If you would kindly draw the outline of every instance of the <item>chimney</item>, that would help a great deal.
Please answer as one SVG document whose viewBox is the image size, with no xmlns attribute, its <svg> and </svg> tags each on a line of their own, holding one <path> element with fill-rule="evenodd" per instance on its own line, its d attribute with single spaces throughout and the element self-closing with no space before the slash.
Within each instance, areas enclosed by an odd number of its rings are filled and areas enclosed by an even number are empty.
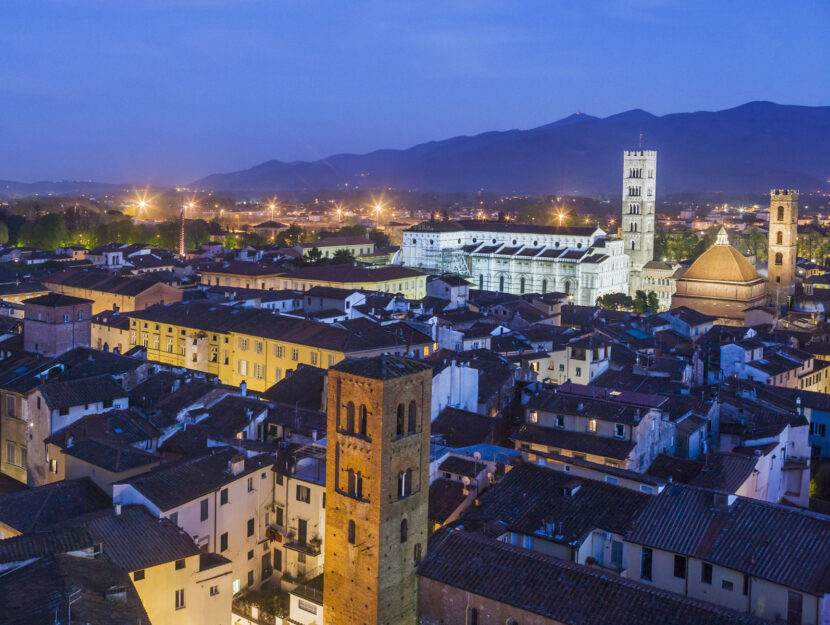
<svg viewBox="0 0 830 625">
<path fill-rule="evenodd" d="M 244 470 L 245 458 L 245 454 L 239 454 L 230 459 L 228 466 L 228 472 L 234 475 L 238 475 Z"/>
<path fill-rule="evenodd" d="M 74 442 L 74 436 L 72 436 L 70 435 L 67 439 L 66 443 L 66 447 L 69 448 L 71 448 Z"/>
<path fill-rule="evenodd" d="M 122 505 L 121 502 L 115 502 L 114 505 L 115 515 L 120 517 L 122 509 Z"/>
<path fill-rule="evenodd" d="M 242 381 L 240 385 L 240 392 L 243 397 L 246 396 L 247 392 L 247 385 L 245 381 Z"/>
</svg>

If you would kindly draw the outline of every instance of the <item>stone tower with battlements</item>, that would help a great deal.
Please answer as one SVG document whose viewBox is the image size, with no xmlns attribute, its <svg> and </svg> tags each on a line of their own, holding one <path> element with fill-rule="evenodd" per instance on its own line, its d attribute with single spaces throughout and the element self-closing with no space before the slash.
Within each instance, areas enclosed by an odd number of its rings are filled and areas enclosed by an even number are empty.
<svg viewBox="0 0 830 625">
<path fill-rule="evenodd" d="M 786 304 L 788 296 L 792 295 L 795 283 L 797 249 L 798 191 L 786 189 L 773 189 L 770 193 L 768 273 L 768 285 L 771 303 L 776 306 Z"/>
<path fill-rule="evenodd" d="M 657 151 L 637 149 L 624 152 L 621 233 L 624 243 L 625 253 L 630 257 L 629 294 L 633 297 L 636 291 L 643 289 L 642 271 L 644 265 L 653 259 L 656 187 Z"/>
<path fill-rule="evenodd" d="M 328 625 L 416 625 L 418 616 L 416 567 L 427 551 L 428 519 L 430 423 L 432 371 L 428 365 L 414 360 L 387 355 L 365 359 L 343 361 L 328 371 L 325 559 L 324 564 L 324 622 Z"/>
</svg>

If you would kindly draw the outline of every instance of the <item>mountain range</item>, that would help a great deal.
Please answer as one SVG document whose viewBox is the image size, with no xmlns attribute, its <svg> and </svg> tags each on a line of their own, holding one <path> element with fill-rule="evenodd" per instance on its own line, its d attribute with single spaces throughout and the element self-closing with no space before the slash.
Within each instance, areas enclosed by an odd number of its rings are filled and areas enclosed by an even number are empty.
<svg viewBox="0 0 830 625">
<path fill-rule="evenodd" d="M 272 160 L 241 171 L 213 174 L 192 183 L 193 188 L 238 193 L 260 193 L 278 191 L 322 190 L 349 187 L 406 189 L 445 192 L 484 190 L 505 193 L 597 194 L 621 191 L 622 150 L 642 148 L 658 150 L 658 193 L 727 191 L 732 192 L 759 192 L 779 187 L 797 188 L 804 192 L 830 187 L 830 107 L 808 107 L 757 101 L 721 111 L 682 113 L 659 116 L 637 109 L 602 118 L 580 113 L 534 129 L 489 132 L 425 143 L 403 150 L 386 149 L 364 154 L 339 154 L 314 162 Z"/>
</svg>

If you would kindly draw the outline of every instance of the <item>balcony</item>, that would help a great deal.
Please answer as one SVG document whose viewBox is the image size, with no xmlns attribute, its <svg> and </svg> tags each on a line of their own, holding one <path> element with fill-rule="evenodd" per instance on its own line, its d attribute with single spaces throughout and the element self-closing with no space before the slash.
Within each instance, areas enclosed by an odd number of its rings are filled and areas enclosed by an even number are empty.
<svg viewBox="0 0 830 625">
<path fill-rule="evenodd" d="M 290 549 L 309 556 L 315 557 L 320 555 L 321 551 L 321 540 L 318 538 L 314 538 L 304 543 L 301 543 L 297 541 L 295 536 L 289 535 L 286 539 L 285 548 Z"/>
</svg>

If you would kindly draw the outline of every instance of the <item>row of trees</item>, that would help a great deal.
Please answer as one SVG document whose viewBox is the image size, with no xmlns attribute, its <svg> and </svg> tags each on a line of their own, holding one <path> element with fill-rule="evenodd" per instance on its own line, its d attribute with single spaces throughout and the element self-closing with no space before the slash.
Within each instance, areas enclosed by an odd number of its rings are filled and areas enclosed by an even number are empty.
<svg viewBox="0 0 830 625">
<path fill-rule="evenodd" d="M 659 309 L 659 301 L 657 293 L 650 291 L 646 292 L 641 290 L 636 290 L 634 298 L 624 293 L 611 293 L 598 297 L 596 301 L 596 305 L 601 308 L 607 310 L 621 310 L 632 311 L 638 313 L 656 313 Z"/>
<path fill-rule="evenodd" d="M 62 213 L 48 213 L 32 221 L 26 220 L 15 230 L 13 243 L 20 246 L 28 246 L 48 250 L 53 250 L 63 246 L 80 245 L 91 248 L 113 242 L 130 244 L 135 243 L 146 243 L 172 250 L 178 249 L 180 224 L 174 221 L 157 224 L 135 224 L 131 219 L 120 214 L 111 216 L 89 229 L 74 228 L 69 226 L 68 221 Z M 188 249 L 195 247 L 209 240 L 209 224 L 202 220 L 188 220 L 185 229 L 185 244 Z M 9 230 L 4 222 L 0 220 L 0 242 L 10 242 Z"/>
</svg>

